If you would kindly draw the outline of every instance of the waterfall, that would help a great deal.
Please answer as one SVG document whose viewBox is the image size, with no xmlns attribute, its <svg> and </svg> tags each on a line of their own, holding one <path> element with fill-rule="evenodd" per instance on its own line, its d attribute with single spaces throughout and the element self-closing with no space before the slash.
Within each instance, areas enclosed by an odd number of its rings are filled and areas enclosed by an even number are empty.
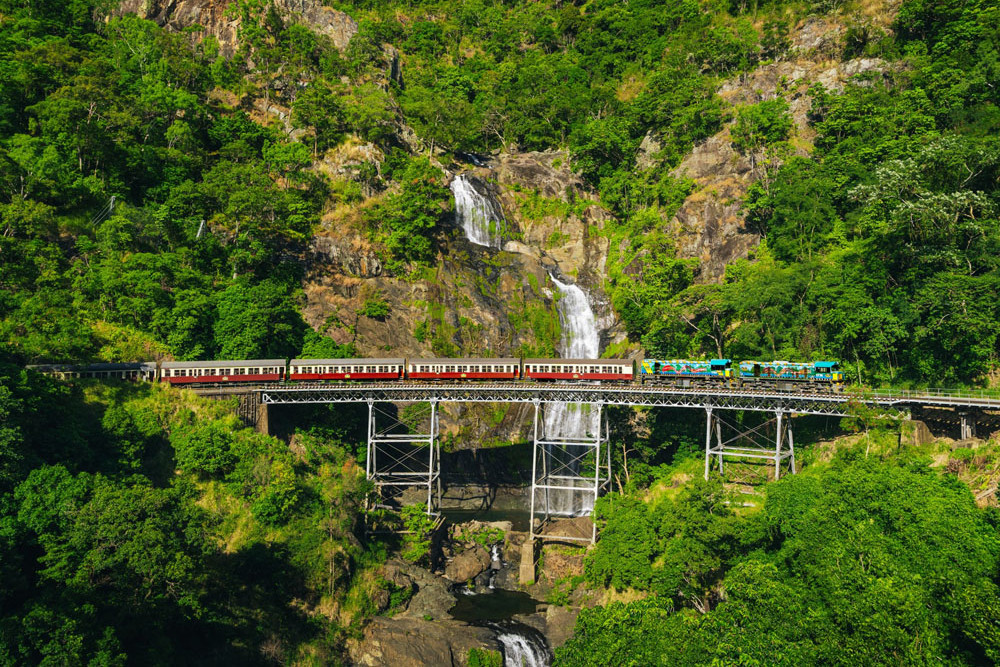
<svg viewBox="0 0 1000 667">
<path fill-rule="evenodd" d="M 491 546 L 491 561 L 489 569 L 490 572 L 488 586 L 489 589 L 495 589 L 495 581 L 498 573 L 502 568 L 504 564 L 502 558 L 502 542 L 496 543 Z"/>
<path fill-rule="evenodd" d="M 562 358 L 595 359 L 599 357 L 599 333 L 595 317 L 586 293 L 578 286 L 561 282 L 551 275 L 549 276 L 562 295 L 557 304 L 561 328 L 561 354 Z M 547 438 L 565 438 L 580 439 L 596 436 L 600 426 L 597 413 L 591 411 L 589 405 L 558 403 L 551 405 L 546 414 L 545 429 Z M 553 490 L 549 509 L 553 514 L 570 515 L 581 515 L 592 510 L 592 494 L 563 490 Z M 572 458 L 579 454 L 579 446 L 568 451 L 562 446 L 564 458 Z M 570 466 L 574 473 L 579 471 L 579 460 Z"/>
<path fill-rule="evenodd" d="M 460 174 L 453 179 L 450 186 L 455 198 L 455 208 L 457 220 L 464 230 L 468 239 L 476 244 L 489 247 L 499 248 L 502 243 L 501 232 L 505 218 L 499 205 L 491 197 L 478 191 L 468 174 Z"/>
<path fill-rule="evenodd" d="M 531 627 L 517 623 L 493 624 L 497 634 L 497 640 L 500 644 L 504 659 L 504 667 L 547 667 L 551 664 L 553 656 L 543 635 Z"/>
</svg>

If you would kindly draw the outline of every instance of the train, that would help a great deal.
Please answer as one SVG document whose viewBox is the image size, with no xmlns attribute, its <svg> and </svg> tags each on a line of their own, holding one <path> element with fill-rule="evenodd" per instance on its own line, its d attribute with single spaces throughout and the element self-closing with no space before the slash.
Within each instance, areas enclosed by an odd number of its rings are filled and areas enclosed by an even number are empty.
<svg viewBox="0 0 1000 667">
<path fill-rule="evenodd" d="M 780 391 L 793 391 L 805 388 L 828 392 L 841 392 L 845 380 L 838 361 L 791 362 L 787 361 L 733 361 L 729 359 L 690 360 L 676 359 L 640 359 L 444 358 L 409 359 L 401 358 L 358 358 L 354 359 L 281 359 L 141 362 L 68 365 L 52 364 L 28 366 L 34 371 L 64 379 L 86 378 L 131 380 L 195 386 L 255 383 L 302 383 L 440 381 L 595 382 L 621 384 L 636 383 L 695 389 L 752 387 Z"/>
</svg>

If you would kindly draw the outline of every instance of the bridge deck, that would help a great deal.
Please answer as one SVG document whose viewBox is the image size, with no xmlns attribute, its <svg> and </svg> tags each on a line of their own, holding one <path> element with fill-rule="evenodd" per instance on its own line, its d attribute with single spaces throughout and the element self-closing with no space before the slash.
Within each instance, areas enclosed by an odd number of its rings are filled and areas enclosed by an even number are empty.
<svg viewBox="0 0 1000 667">
<path fill-rule="evenodd" d="M 859 394 L 848 392 L 838 394 L 813 391 L 782 392 L 773 390 L 739 389 L 682 389 L 652 385 L 605 385 L 578 383 L 550 384 L 519 382 L 471 383 L 387 382 L 319 385 L 295 384 L 266 384 L 235 387 L 203 387 L 195 390 L 207 394 L 239 394 L 259 391 L 262 404 L 293 404 L 367 402 L 499 402 L 542 403 L 567 402 L 633 406 L 707 408 L 789 412 L 824 415 L 844 415 L 852 401 L 879 408 L 902 410 L 917 406 L 941 407 L 957 409 L 1000 410 L 1000 399 L 976 392 L 956 393 L 903 391 Z"/>
</svg>

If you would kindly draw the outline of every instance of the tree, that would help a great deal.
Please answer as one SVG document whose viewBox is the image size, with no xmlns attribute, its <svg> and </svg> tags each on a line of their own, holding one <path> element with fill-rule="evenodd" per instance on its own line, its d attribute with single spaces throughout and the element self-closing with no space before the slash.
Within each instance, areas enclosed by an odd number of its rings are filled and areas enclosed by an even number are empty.
<svg viewBox="0 0 1000 667">
<path fill-rule="evenodd" d="M 789 137 L 793 126 L 787 102 L 781 97 L 738 109 L 735 122 L 731 130 L 732 144 L 735 149 L 749 158 L 752 170 L 756 172 L 760 170 L 759 176 L 763 182 L 766 190 L 769 186 L 771 170 L 775 162 L 783 157 L 783 144 Z"/>
<path fill-rule="evenodd" d="M 217 306 L 219 315 L 214 327 L 215 344 L 221 357 L 226 359 L 289 358 L 301 349 L 306 326 L 289 297 L 287 288 L 272 279 L 255 284 L 245 279 L 238 279 L 218 295 Z"/>
<path fill-rule="evenodd" d="M 401 262 L 425 263 L 431 260 L 433 249 L 431 235 L 452 204 L 451 194 L 441 183 L 441 173 L 425 158 L 414 158 L 407 161 L 398 176 L 401 186 L 398 192 L 388 194 L 379 204 L 368 211 L 366 217 L 393 258 Z"/>
<path fill-rule="evenodd" d="M 345 127 L 345 116 L 341 101 L 332 88 L 323 81 L 315 81 L 296 96 L 292 110 L 292 121 L 297 128 L 311 127 L 313 131 L 313 152 L 315 158 L 321 149 L 325 150 L 339 142 Z"/>
<path fill-rule="evenodd" d="M 215 421 L 195 422 L 171 434 L 171 441 L 178 466 L 184 471 L 200 475 L 222 477 L 231 471 L 236 462 L 232 449 L 233 441 L 229 426 Z"/>
</svg>

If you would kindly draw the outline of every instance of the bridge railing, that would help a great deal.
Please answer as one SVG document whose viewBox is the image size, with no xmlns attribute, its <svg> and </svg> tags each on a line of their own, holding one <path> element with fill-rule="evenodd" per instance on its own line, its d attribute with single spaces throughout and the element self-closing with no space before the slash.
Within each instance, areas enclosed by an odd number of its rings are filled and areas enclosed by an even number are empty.
<svg viewBox="0 0 1000 667">
<path fill-rule="evenodd" d="M 968 400 L 1000 400 L 1000 389 L 959 389 L 937 388 L 915 389 L 893 389 L 868 389 L 863 391 L 861 395 L 883 398 L 905 400 L 918 400 L 922 398 Z"/>
</svg>

